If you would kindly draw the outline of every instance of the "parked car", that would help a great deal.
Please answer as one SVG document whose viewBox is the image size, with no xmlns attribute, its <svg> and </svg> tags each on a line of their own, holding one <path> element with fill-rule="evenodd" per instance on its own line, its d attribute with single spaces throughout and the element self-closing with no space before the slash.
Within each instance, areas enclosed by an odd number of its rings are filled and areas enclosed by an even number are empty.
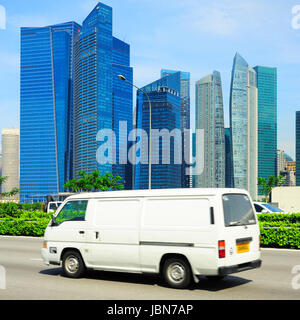
<svg viewBox="0 0 300 320">
<path fill-rule="evenodd" d="M 254 206 L 257 213 L 285 213 L 284 211 L 279 208 L 272 205 L 268 203 L 260 202 L 254 202 Z"/>
<path fill-rule="evenodd" d="M 229 274 L 261 267 L 260 234 L 257 217 L 248 191 L 236 189 L 190 189 L 114 191 L 82 194 L 69 196 L 54 214 L 45 232 L 41 255 L 45 264 L 61 265 L 64 275 L 74 278 L 82 276 L 87 268 L 98 270 L 139 273 L 153 273 L 160 274 L 169 286 L 175 288 L 186 288 L 192 280 L 199 282 L 199 276 L 206 276 L 214 280 L 220 279 Z"/>
</svg>

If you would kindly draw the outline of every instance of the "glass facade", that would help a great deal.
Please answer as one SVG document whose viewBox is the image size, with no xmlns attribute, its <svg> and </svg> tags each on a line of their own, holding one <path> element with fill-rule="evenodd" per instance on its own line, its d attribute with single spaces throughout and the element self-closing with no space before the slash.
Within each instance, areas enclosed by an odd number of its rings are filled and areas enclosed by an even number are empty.
<svg viewBox="0 0 300 320">
<path fill-rule="evenodd" d="M 257 66 L 253 68 L 256 72 L 258 92 L 258 177 L 262 177 L 266 179 L 270 176 L 277 176 L 277 109 L 277 69 L 268 67 Z"/>
<path fill-rule="evenodd" d="M 190 129 L 190 73 L 188 72 L 178 71 L 165 69 L 161 69 L 161 77 L 168 77 L 169 83 L 172 82 L 174 83 L 170 86 L 179 92 L 181 100 L 180 111 L 180 126 L 182 133 L 186 129 Z M 191 154 L 191 145 L 190 147 L 191 137 L 188 135 L 183 135 L 182 138 L 183 143 L 182 156 L 183 160 L 185 157 L 184 152 Z M 186 169 L 187 167 L 186 162 L 183 162 L 182 169 L 182 188 L 190 187 L 190 179 L 189 175 L 186 175 Z M 187 162 L 191 162 L 189 158 Z M 175 74 L 177 76 L 170 76 Z"/>
<path fill-rule="evenodd" d="M 249 191 L 252 197 L 256 200 L 257 194 L 257 180 L 258 136 L 257 138 L 258 126 L 257 122 L 258 114 L 257 88 L 256 79 L 256 73 L 238 53 L 235 56 L 233 64 L 230 95 L 230 125 L 232 132 L 233 165 L 234 171 L 234 184 L 235 188 L 245 189 Z"/>
<path fill-rule="evenodd" d="M 181 153 L 175 152 L 176 148 L 175 143 L 176 138 L 168 136 L 168 139 L 159 138 L 156 143 L 152 138 L 151 147 L 152 153 L 151 160 L 151 189 L 172 188 L 181 188 L 181 178 L 182 166 L 180 162 Z M 147 92 L 151 103 L 151 118 L 152 116 L 151 127 L 152 130 L 158 130 L 167 129 L 170 134 L 173 129 L 178 129 L 180 139 L 179 143 L 181 146 L 180 129 L 180 107 L 181 101 L 179 92 L 172 89 L 166 86 L 160 85 L 167 79 L 163 78 L 162 82 L 159 80 L 141 89 Z M 146 131 L 149 138 L 149 103 L 145 94 L 138 90 L 137 99 L 136 124 L 137 129 L 142 129 Z M 149 177 L 149 165 L 144 163 L 138 163 L 135 167 L 135 189 L 148 189 Z M 141 142 L 145 148 L 136 149 L 136 157 L 142 159 L 148 159 L 148 143 Z M 169 151 L 170 162 L 164 164 L 163 155 L 165 150 Z"/>
<path fill-rule="evenodd" d="M 296 150 L 296 185 L 299 186 L 300 186 L 300 111 L 297 111 L 296 114 Z"/>
<path fill-rule="evenodd" d="M 119 142 L 118 130 L 120 121 L 126 122 L 127 134 L 132 128 L 132 86 L 118 79 L 117 75 L 122 74 L 132 82 L 132 69 L 130 65 L 130 46 L 112 36 L 112 8 L 99 2 L 85 20 L 82 27 L 74 21 L 40 28 L 21 28 L 21 86 L 20 129 L 20 177 L 21 201 L 32 201 L 32 196 L 40 196 L 53 195 L 65 191 L 63 187 L 64 183 L 76 176 L 79 170 L 90 172 L 95 169 L 99 169 L 103 175 L 107 172 L 122 176 L 126 189 L 132 189 L 132 178 L 131 167 L 125 163 L 119 164 L 119 153 L 127 154 L 126 145 Z M 96 139 L 98 131 L 102 129 L 113 129 L 117 135 L 116 163 L 99 164 L 96 157 L 98 148 L 103 142 Z M 120 141 L 127 141 L 127 135 L 123 133 Z M 40 201 L 44 197 L 34 198 Z"/>
<path fill-rule="evenodd" d="M 69 130 L 70 125 L 69 119 L 72 108 L 72 88 L 73 84 L 72 77 L 73 73 L 72 64 L 72 43 L 74 35 L 80 30 L 80 26 L 72 22 L 52 26 L 37 28 L 21 28 L 21 88 L 20 117 L 20 175 L 21 201 L 30 201 L 33 195 L 51 195 L 63 191 L 63 185 L 67 177 L 71 176 L 72 146 L 72 141 L 69 137 Z"/>
<path fill-rule="evenodd" d="M 226 129 L 226 126 L 224 130 L 225 136 L 225 187 L 228 188 L 232 188 L 234 187 L 233 170 L 233 163 L 232 146 L 231 129 L 227 127 Z"/>
<path fill-rule="evenodd" d="M 133 128 L 133 97 L 132 99 L 133 91 L 132 86 L 128 83 L 119 79 L 118 75 L 123 75 L 129 82 L 133 83 L 133 71 L 130 65 L 130 46 L 126 43 L 114 37 L 113 40 L 113 109 L 113 121 L 112 126 L 116 136 L 116 164 L 112 167 L 112 174 L 122 176 L 125 189 L 133 189 L 132 165 L 127 160 L 128 150 L 130 146 L 127 138 L 129 133 Z M 119 126 L 127 124 L 123 129 Z"/>
<path fill-rule="evenodd" d="M 81 170 L 88 172 L 98 169 L 103 175 L 107 172 L 122 176 L 126 189 L 132 189 L 132 177 L 130 165 L 120 163 L 119 153 L 127 154 L 127 146 L 119 143 L 119 138 L 124 141 L 126 135 L 119 137 L 119 122 L 124 121 L 127 126 L 127 134 L 132 128 L 132 86 L 118 79 L 118 73 L 123 75 L 132 82 L 133 73 L 130 63 L 130 45 L 112 36 L 112 8 L 101 3 L 98 4 L 85 20 L 82 27 L 82 32 L 75 44 L 75 133 L 75 156 L 74 167 L 75 175 Z M 112 141 L 111 147 L 112 157 L 107 163 L 97 162 L 96 154 L 98 149 L 105 141 L 96 141 L 97 133 L 103 129 L 113 129 L 116 136 L 116 141 Z"/>
<path fill-rule="evenodd" d="M 219 72 L 215 71 L 213 73 L 196 82 L 196 129 L 200 129 L 204 130 L 204 150 L 202 150 L 204 159 L 204 169 L 202 175 L 194 177 L 194 187 L 213 188 L 218 187 L 225 188 L 225 147 L 224 124 L 223 98 L 222 93 L 221 77 Z"/>
</svg>

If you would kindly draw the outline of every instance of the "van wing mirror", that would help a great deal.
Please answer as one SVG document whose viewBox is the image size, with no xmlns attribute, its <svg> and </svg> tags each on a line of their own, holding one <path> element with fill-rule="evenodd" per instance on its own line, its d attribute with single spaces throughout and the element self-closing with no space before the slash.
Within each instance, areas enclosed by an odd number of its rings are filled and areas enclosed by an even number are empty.
<svg viewBox="0 0 300 320">
<path fill-rule="evenodd" d="M 57 226 L 57 224 L 55 220 L 54 214 L 52 214 L 51 217 L 51 226 Z"/>
</svg>

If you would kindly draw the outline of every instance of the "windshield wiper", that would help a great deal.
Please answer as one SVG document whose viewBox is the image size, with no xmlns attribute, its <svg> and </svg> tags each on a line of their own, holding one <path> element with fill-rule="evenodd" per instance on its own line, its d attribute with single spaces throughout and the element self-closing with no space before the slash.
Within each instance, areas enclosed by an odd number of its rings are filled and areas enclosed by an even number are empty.
<svg viewBox="0 0 300 320">
<path fill-rule="evenodd" d="M 234 222 L 230 222 L 229 225 L 232 226 L 236 226 L 240 225 L 247 226 L 247 224 L 242 222 L 243 221 L 238 221 Z"/>
</svg>

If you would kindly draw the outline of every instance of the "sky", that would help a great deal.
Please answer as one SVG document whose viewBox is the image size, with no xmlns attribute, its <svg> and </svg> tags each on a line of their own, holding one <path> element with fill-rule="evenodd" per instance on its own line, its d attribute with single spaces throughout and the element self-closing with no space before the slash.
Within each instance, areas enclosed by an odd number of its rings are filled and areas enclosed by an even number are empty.
<svg viewBox="0 0 300 320">
<path fill-rule="evenodd" d="M 134 69 L 134 83 L 138 86 L 143 86 L 159 78 L 161 68 L 191 72 L 191 100 L 192 120 L 194 113 L 195 82 L 215 70 L 219 71 L 222 77 L 225 118 L 225 125 L 229 125 L 229 95 L 232 64 L 235 53 L 239 52 L 252 68 L 257 65 L 277 67 L 278 71 L 278 147 L 294 158 L 295 154 L 295 111 L 300 110 L 300 28 L 296 5 L 300 5 L 300 0 L 219 0 L 106 0 L 102 2 L 113 8 L 113 34 L 131 45 L 131 64 Z M 44 26 L 69 21 L 75 21 L 80 24 L 99 1 L 89 0 L 0 0 L 0 128 L 19 128 L 20 84 L 20 27 Z M 3 11 L 6 13 L 4 22 Z"/>
</svg>

